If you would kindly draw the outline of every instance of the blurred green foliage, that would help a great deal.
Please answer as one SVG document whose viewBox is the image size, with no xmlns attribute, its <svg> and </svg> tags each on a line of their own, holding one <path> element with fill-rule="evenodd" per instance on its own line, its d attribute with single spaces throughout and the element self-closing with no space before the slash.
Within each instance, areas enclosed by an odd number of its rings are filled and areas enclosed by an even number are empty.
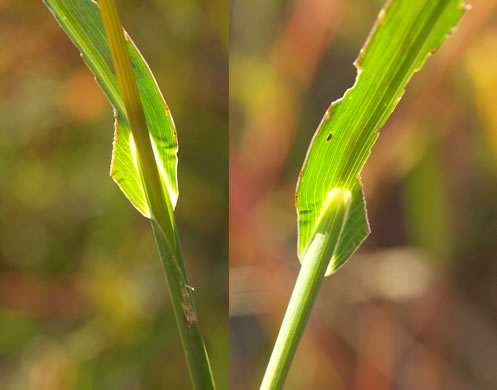
<svg viewBox="0 0 497 390">
<path fill-rule="evenodd" d="M 79 57 L 78 52 L 41 2 L 17 2 L 6 0 L 0 2 L 0 86 L 0 237 L 0 388 L 8 390 L 161 389 L 189 389 L 189 379 L 160 263 L 149 225 L 122 195 L 109 176 L 113 128 L 112 110 Z M 119 2 L 123 23 L 152 68 L 175 120 L 179 139 L 179 200 L 176 213 L 185 253 L 185 258 L 198 307 L 200 323 L 219 389 L 227 389 L 228 382 L 228 183 L 227 170 L 228 148 L 228 2 L 189 0 L 178 2 L 163 0 L 144 2 L 127 0 Z"/>
</svg>

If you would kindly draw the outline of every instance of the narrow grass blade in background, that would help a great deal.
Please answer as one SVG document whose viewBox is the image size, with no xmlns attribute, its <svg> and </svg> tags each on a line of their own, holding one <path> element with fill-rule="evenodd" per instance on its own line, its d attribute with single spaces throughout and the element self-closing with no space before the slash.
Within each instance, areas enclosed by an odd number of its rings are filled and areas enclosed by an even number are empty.
<svg viewBox="0 0 497 390">
<path fill-rule="evenodd" d="M 409 80 L 450 33 L 464 13 L 466 7 L 461 0 L 390 0 L 382 9 L 370 35 L 355 64 L 358 71 L 355 84 L 337 101 L 333 102 L 323 118 L 311 142 L 297 185 L 296 202 L 298 214 L 298 253 L 302 266 L 261 386 L 265 390 L 282 388 L 298 344 L 306 324 L 323 278 L 337 270 L 354 252 L 369 233 L 369 229 L 364 198 L 359 175 L 378 136 L 378 132 L 399 101 Z M 345 207 L 338 202 L 330 202 L 330 195 L 338 191 L 351 195 L 350 208 L 341 220 L 336 218 L 337 210 Z M 333 245 L 322 243 L 325 236 Z M 323 226 L 328 228 L 326 235 L 323 231 Z"/>
<path fill-rule="evenodd" d="M 116 118 L 114 144 L 110 174 L 134 206 L 145 216 L 150 218 L 168 284 L 169 292 L 194 389 L 211 389 L 215 388 L 207 353 L 200 332 L 193 298 L 187 275 L 173 212 L 178 194 L 176 174 L 177 160 L 176 154 L 177 150 L 176 133 L 171 115 L 152 74 L 145 61 L 121 26 L 114 0 L 100 0 L 98 4 L 91 0 L 44 0 L 64 30 L 80 50 L 83 59 L 95 76 L 96 80 L 113 106 Z"/>
</svg>

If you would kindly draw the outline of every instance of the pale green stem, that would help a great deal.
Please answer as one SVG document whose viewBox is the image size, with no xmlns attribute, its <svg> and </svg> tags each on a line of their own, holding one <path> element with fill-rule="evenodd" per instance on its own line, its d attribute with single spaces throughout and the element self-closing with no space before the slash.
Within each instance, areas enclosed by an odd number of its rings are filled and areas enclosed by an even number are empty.
<svg viewBox="0 0 497 390">
<path fill-rule="evenodd" d="M 117 9 L 114 0 L 98 0 L 106 33 L 111 51 L 117 77 L 125 105 L 128 118 L 136 146 L 141 176 L 141 180 L 144 187 L 151 213 L 151 222 L 165 273 L 172 304 L 193 386 L 197 390 L 209 390 L 215 387 L 208 357 L 203 340 L 201 336 L 191 290 L 186 273 L 183 256 L 174 217 L 172 205 L 168 195 L 164 193 L 152 148 L 141 101 L 138 91 Z"/>
<path fill-rule="evenodd" d="M 290 367 L 325 275 L 327 269 L 343 230 L 344 225 L 347 218 L 351 200 L 349 191 L 339 189 L 331 190 L 325 205 L 329 212 L 329 216 L 320 222 L 311 244 L 306 253 L 293 291 L 273 350 L 261 385 L 260 390 L 277 390 L 282 389 Z"/>
<path fill-rule="evenodd" d="M 286 378 L 292 361 L 311 312 L 314 303 L 323 280 L 330 259 L 318 255 L 306 258 L 301 268 L 286 312 L 260 389 L 263 390 L 273 390 L 282 388 Z"/>
</svg>

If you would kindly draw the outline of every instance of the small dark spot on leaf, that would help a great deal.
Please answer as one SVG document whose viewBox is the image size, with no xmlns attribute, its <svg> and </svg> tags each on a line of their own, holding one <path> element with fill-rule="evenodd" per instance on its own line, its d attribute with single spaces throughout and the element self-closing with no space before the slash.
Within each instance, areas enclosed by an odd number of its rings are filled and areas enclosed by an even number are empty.
<svg viewBox="0 0 497 390">
<path fill-rule="evenodd" d="M 439 47 L 439 46 L 436 47 L 430 50 L 430 55 L 432 55 L 438 51 Z"/>
<path fill-rule="evenodd" d="M 326 141 L 330 141 L 333 137 L 333 134 L 331 133 L 330 132 L 326 139 Z"/>
</svg>

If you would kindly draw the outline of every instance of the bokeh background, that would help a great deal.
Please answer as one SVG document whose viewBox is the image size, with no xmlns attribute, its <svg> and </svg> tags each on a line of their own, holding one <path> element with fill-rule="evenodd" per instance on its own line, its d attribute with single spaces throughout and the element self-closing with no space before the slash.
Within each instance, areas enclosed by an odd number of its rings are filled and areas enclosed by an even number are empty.
<svg viewBox="0 0 497 390">
<path fill-rule="evenodd" d="M 409 84 L 406 94 L 384 128 L 362 173 L 372 233 L 350 262 L 324 282 L 289 375 L 285 389 L 383 390 L 398 389 L 497 390 L 497 109 L 497 2 L 493 0 L 471 0 L 472 7 L 458 29 Z M 230 107 L 230 390 L 258 388 L 300 267 L 296 255 L 297 223 L 294 200 L 296 182 L 309 142 L 327 107 L 354 83 L 356 71 L 352 65 L 384 1 L 380 0 L 231 0 Z"/>
<path fill-rule="evenodd" d="M 191 387 L 160 262 L 149 223 L 132 207 L 109 176 L 113 129 L 112 111 L 74 47 L 41 1 L 0 0 L 0 390 L 112 390 L 187 389 Z M 228 43 L 228 2 L 224 0 L 149 0 L 118 0 L 118 5 L 124 25 L 151 66 L 175 119 L 179 140 L 179 198 L 176 215 L 203 333 L 219 389 L 228 389 Z"/>
</svg>

